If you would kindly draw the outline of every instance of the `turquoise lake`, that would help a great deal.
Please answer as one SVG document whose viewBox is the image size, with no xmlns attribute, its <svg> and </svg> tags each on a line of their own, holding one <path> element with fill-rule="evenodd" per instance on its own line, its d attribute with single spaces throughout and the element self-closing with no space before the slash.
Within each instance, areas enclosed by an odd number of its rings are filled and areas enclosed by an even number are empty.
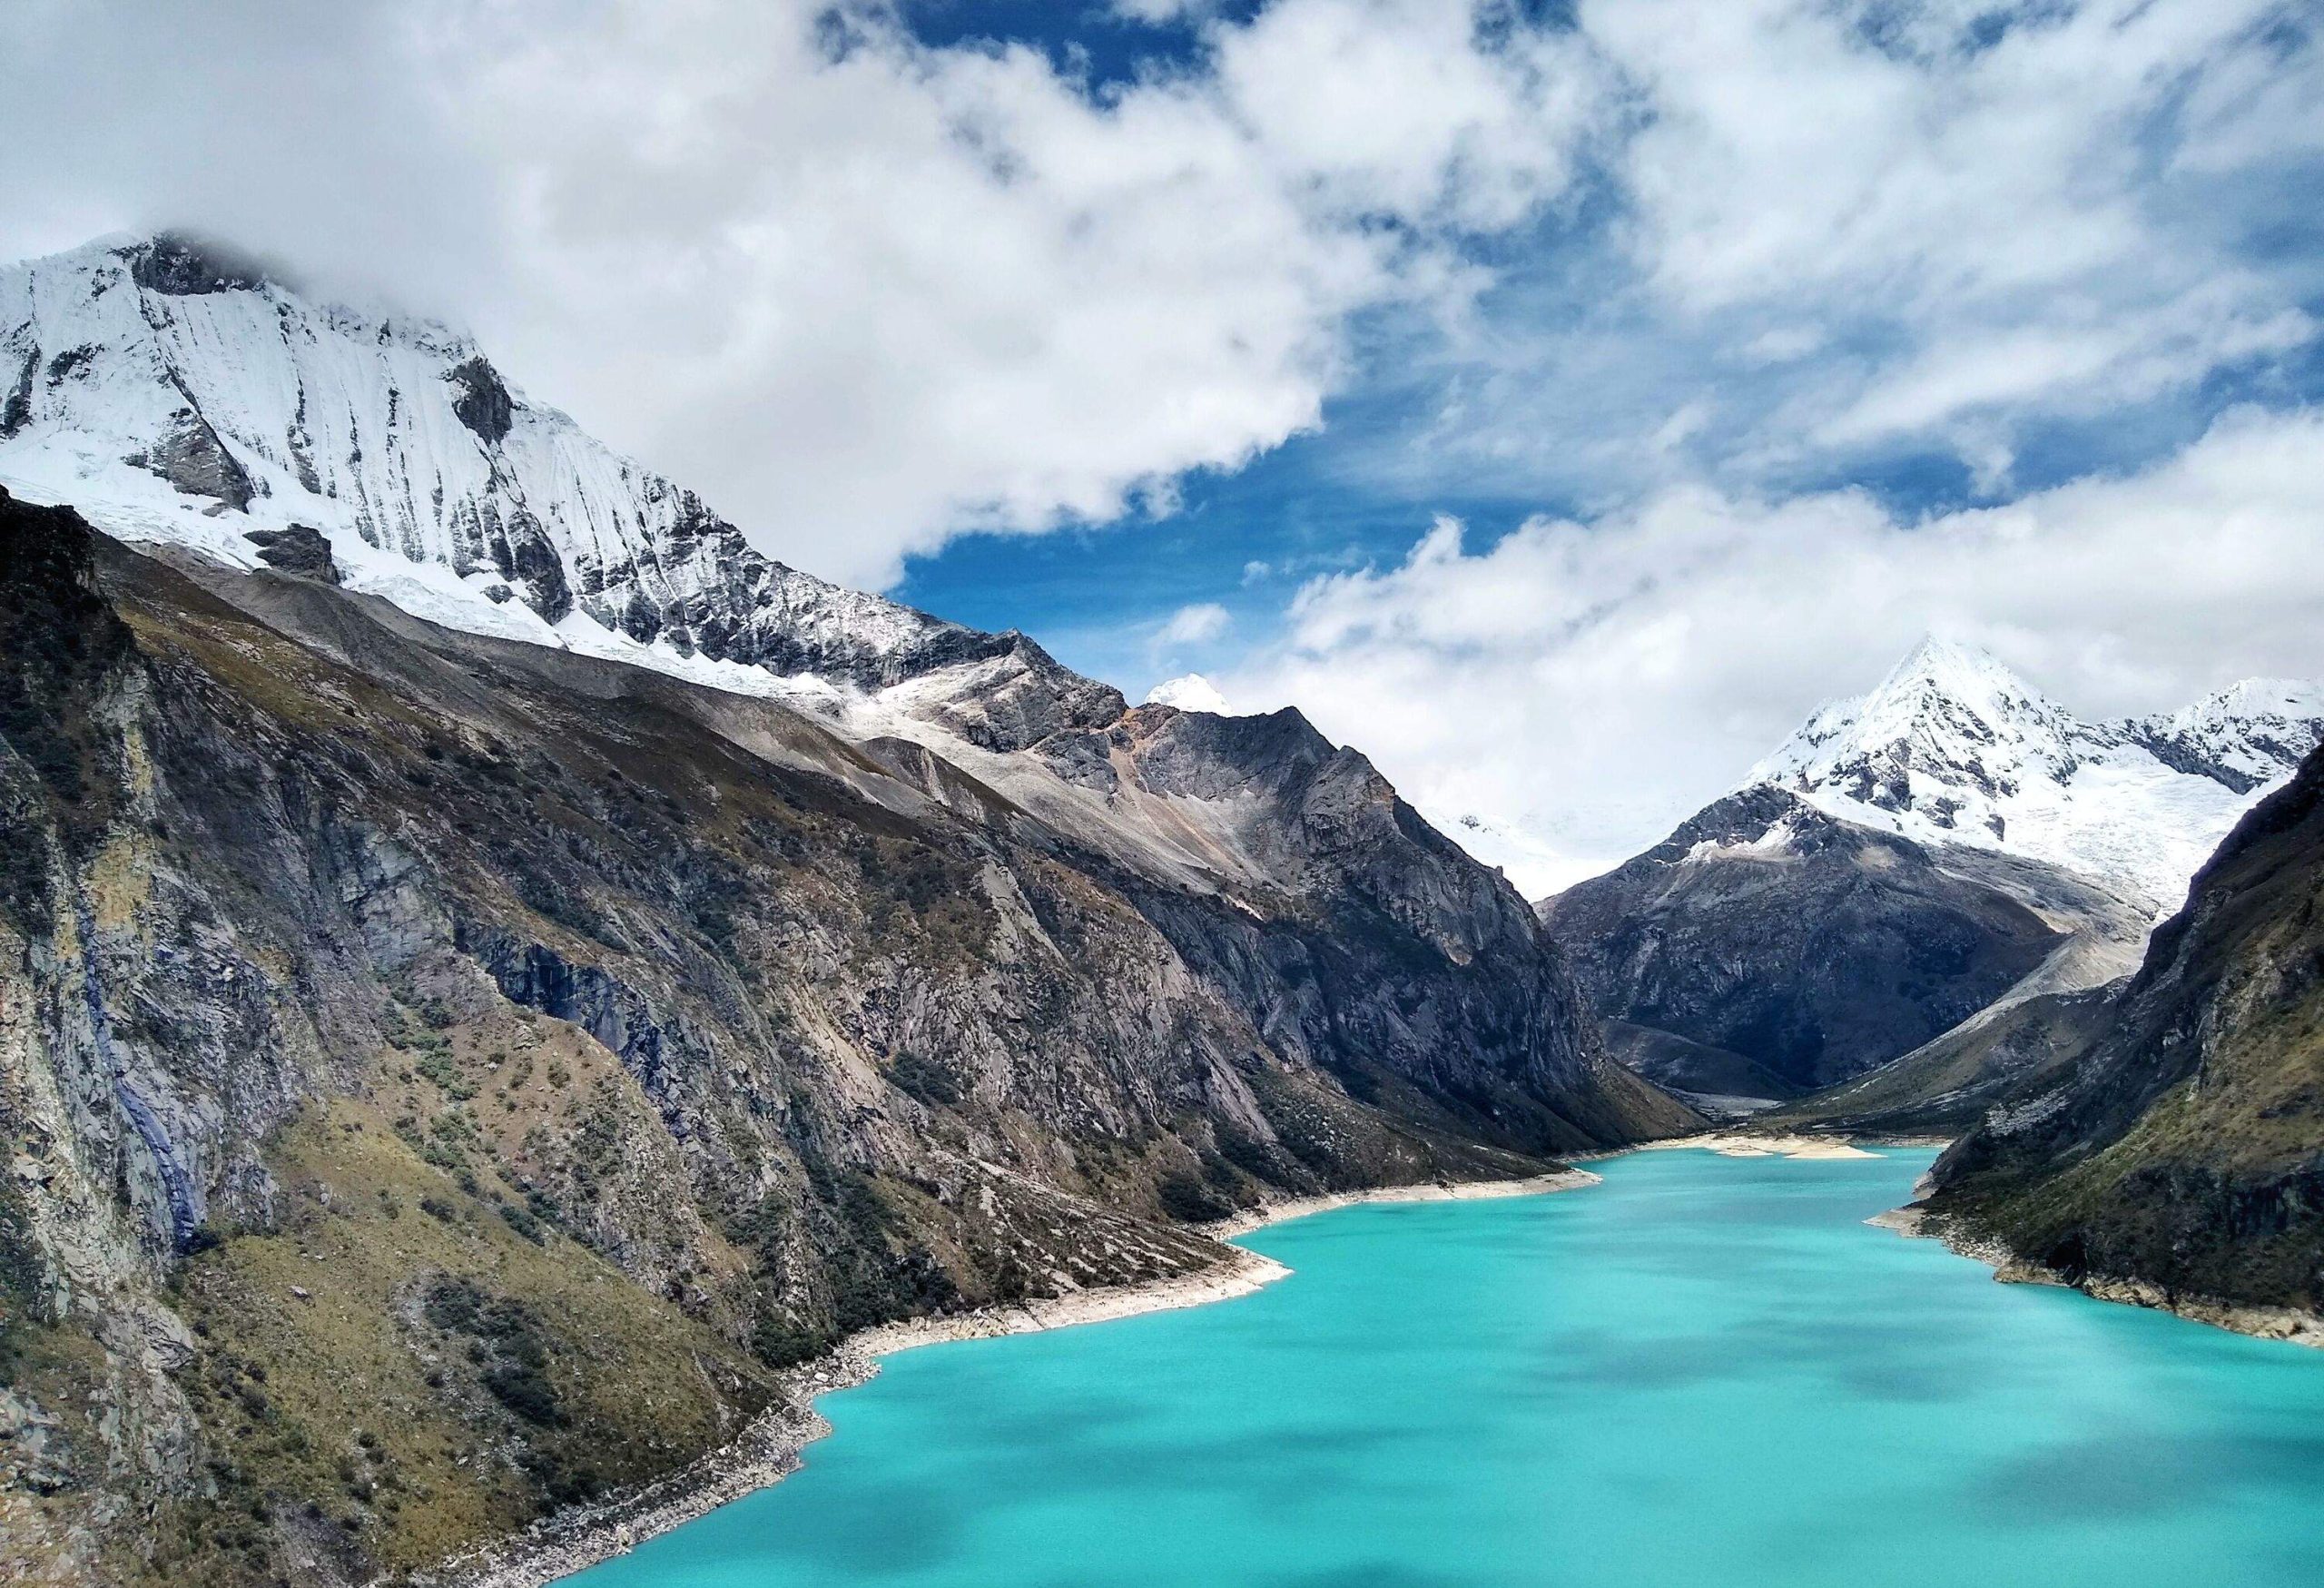
<svg viewBox="0 0 2324 1588">
<path fill-rule="evenodd" d="M 1245 1243 L 1289 1263 L 1295 1277 L 1235 1302 L 1034 1336 L 933 1346 L 891 1358 L 877 1380 L 822 1402 L 838 1432 L 809 1450 L 805 1471 L 573 1580 L 584 1588 L 1457 1588 L 1939 1584 L 2206 1588 L 2324 1584 L 2324 1356 L 2048 1288 L 1994 1285 L 1984 1267 L 1861 1222 L 1905 1199 L 1927 1151 L 1837 1161 L 1739 1159 L 1669 1150 L 1609 1161 L 1603 1187 L 1538 1198 L 1356 1208 L 1266 1228 Z"/>
</svg>

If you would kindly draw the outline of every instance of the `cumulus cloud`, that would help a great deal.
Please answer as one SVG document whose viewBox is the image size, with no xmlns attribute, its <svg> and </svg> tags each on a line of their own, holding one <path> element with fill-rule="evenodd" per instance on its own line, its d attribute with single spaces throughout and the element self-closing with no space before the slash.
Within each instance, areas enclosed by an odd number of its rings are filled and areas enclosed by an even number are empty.
<svg viewBox="0 0 2324 1588">
<path fill-rule="evenodd" d="M 1181 607 L 1163 624 L 1156 638 L 1161 646 L 1201 644 L 1216 640 L 1226 633 L 1231 623 L 1231 616 L 1223 605 L 1216 603 L 1198 603 Z"/>
<path fill-rule="evenodd" d="M 1590 101 L 1591 63 L 1568 35 L 1515 21 L 1500 0 L 1280 0 L 1246 24 L 1206 23 L 1193 62 L 1099 93 L 1028 46 L 925 47 L 885 5 L 602 0 L 581 12 L 550 0 L 433 0 L 318 8 L 33 4 L 0 21 L 0 169 L 19 220 L 0 229 L 10 252 L 68 244 L 102 227 L 184 220 L 474 322 L 518 382 L 707 496 L 772 550 L 837 577 L 875 583 L 962 528 L 1036 529 L 1167 506 L 1172 478 L 1197 466 L 1230 467 L 1319 421 L 1324 396 L 1346 378 L 1348 317 L 1391 303 L 1450 306 L 1475 286 L 1456 243 L 1472 230 L 1512 225 L 1562 191 Z"/>
<path fill-rule="evenodd" d="M 1581 29 L 1616 81 L 1633 129 L 1607 153 L 1606 183 L 1618 214 L 1600 254 L 1550 251 L 1547 270 L 1445 351 L 1446 417 L 1420 437 L 1402 468 L 1423 479 L 1488 461 L 1511 486 L 1617 495 L 1691 470 L 1740 486 L 1839 476 L 1883 451 L 1954 451 L 1974 474 L 2031 424 L 2104 415 L 2138 404 L 2187 399 L 2220 370 L 2264 369 L 2317 339 L 2312 251 L 2254 243 L 2286 224 L 2288 197 L 2311 182 L 2324 117 L 2324 60 L 2312 10 L 2275 0 L 1595 0 L 1580 7 Z M 1693 420 L 1675 449 L 1660 426 L 1675 411 Z"/>
<path fill-rule="evenodd" d="M 1474 485 L 1614 502 L 1700 475 L 1736 489 L 1830 473 L 1828 459 L 1897 444 L 1952 447 L 1988 490 L 2006 490 L 2022 422 L 2149 400 L 2309 344 L 2313 268 L 2249 243 L 2286 163 L 2323 154 L 2324 50 L 2286 0 L 1582 0 L 1566 22 L 1520 0 L 1118 0 L 1099 28 L 1165 24 L 1173 54 L 1101 88 L 1031 46 L 921 44 L 896 0 L 356 0 L 330 6 L 22 0 L 0 12 L 0 253 L 53 250 L 110 228 L 190 222 L 275 254 L 313 276 L 473 323 L 520 385 L 706 495 L 772 550 L 835 577 L 878 583 L 952 535 L 1168 514 L 1187 470 L 1232 468 L 1321 422 L 1332 394 L 1408 373 L 1434 421 L 1356 463 L 1418 489 Z M 1350 328 L 1368 317 L 1400 328 L 1360 343 Z"/>
<path fill-rule="evenodd" d="M 1095 86 L 1064 50 L 920 42 L 898 0 L 356 0 L 329 6 L 20 0 L 0 14 L 0 256 L 49 251 L 113 228 L 191 222 L 281 257 L 315 280 L 469 321 L 517 382 L 711 499 L 773 553 L 839 578 L 875 583 L 966 528 L 1023 531 L 1169 513 L 1188 471 L 1228 469 L 1322 423 L 1334 393 L 1361 398 L 1361 445 L 1330 459 L 1333 486 L 1426 505 L 1456 493 L 1571 504 L 1486 547 L 1441 520 L 1398 567 L 1315 579 L 1227 688 L 1238 702 L 1302 701 L 1443 816 L 1474 815 L 1530 857 L 1534 883 L 1633 848 L 1723 785 L 1822 695 L 1872 678 L 1925 626 L 1980 635 L 2083 710 L 2162 706 L 2237 672 L 2315 671 L 2318 420 L 2309 412 L 2235 413 L 2176 458 L 2008 502 L 2048 423 L 2136 429 L 2142 406 L 2181 404 L 2153 434 L 2196 435 L 2228 390 L 2297 401 L 2324 282 L 2305 209 L 2324 151 L 2324 60 L 2312 7 L 2281 0 L 1118 0 L 1095 24 L 1174 51 Z M 1830 486 L 1940 449 L 1992 509 L 1927 519 Z M 1317 565 L 1282 539 L 1221 549 L 1216 589 L 1296 577 Z M 1219 643 L 1225 609 L 1201 603 L 1156 628 L 1159 646 Z"/>
<path fill-rule="evenodd" d="M 2324 676 L 2324 413 L 2235 411 L 2181 454 L 2131 476 L 2088 478 L 1998 507 L 1903 521 L 1858 491 L 1767 501 L 1687 486 L 1594 522 L 1537 517 L 1489 547 L 1469 548 L 1458 521 L 1440 518 L 1399 565 L 1313 579 L 1296 596 L 1284 644 L 1219 679 L 1228 696 L 1256 705 L 1298 704 L 1334 738 L 1360 745 L 1416 804 L 1452 832 L 1469 816 L 1512 842 L 1488 846 L 1531 893 L 1546 893 L 1632 853 L 1741 777 L 1752 763 L 1824 700 L 1869 686 L 1922 635 L 1933 629 L 1987 645 L 2068 707 L 2098 716 L 2173 707 L 2245 676 Z"/>
</svg>

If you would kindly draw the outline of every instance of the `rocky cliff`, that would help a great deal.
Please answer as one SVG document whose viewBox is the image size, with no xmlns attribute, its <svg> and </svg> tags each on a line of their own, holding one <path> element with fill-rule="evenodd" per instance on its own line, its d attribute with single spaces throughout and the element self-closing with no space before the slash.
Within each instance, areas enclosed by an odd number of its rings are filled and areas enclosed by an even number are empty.
<svg viewBox="0 0 2324 1588">
<path fill-rule="evenodd" d="M 1988 653 L 1932 638 L 1920 644 L 1868 695 L 1824 707 L 1751 772 L 1742 788 L 1708 806 L 1652 850 L 1539 906 L 1566 948 L 1624 1060 L 1659 1082 L 1738 1108 L 1845 1084 L 1779 1116 L 1790 1124 L 1923 1133 L 1964 1127 L 2026 1070 L 2063 1059 L 2090 1023 L 2096 991 L 2131 973 L 2162 902 L 2184 897 L 2187 879 L 2241 813 L 2285 777 L 2324 733 L 2324 693 L 2307 684 L 2248 680 L 2167 717 L 2086 723 L 2039 694 Z"/>
<path fill-rule="evenodd" d="M 1710 805 L 1650 851 L 1542 904 L 1542 914 L 1600 1011 L 1620 1024 L 1619 1047 L 1666 1084 L 1705 1094 L 1786 1097 L 1851 1078 L 1915 1048 L 1989 1004 L 2047 962 L 2069 940 L 2057 912 L 2041 912 L 2024 900 L 2033 881 L 2079 897 L 2067 880 L 2024 863 L 1932 846 L 1836 819 L 1788 792 L 1761 785 Z M 2027 873 L 2005 885 L 1991 873 L 1996 863 Z"/>
<path fill-rule="evenodd" d="M 1063 709 L 1013 641 L 943 684 L 955 727 L 897 710 L 892 735 L 556 647 L 446 630 L 331 580 L 332 561 L 294 539 L 280 572 L 130 552 L 63 511 L 0 500 L 0 1108 L 9 1172 L 0 1190 L 0 1349 L 11 1437 L 0 1510 L 11 1569 L 35 1581 L 325 1583 L 417 1570 L 553 1509 L 680 1467 L 792 1391 L 792 1366 L 876 1321 L 1204 1268 L 1221 1252 L 1188 1225 L 1271 1198 L 1334 1188 L 1531 1172 L 1556 1154 L 1689 1127 L 1692 1115 L 1607 1060 L 1560 960 L 1514 893 L 1422 824 L 1361 756 L 1326 743 L 1294 714 L 1231 721 L 1096 697 Z"/>
<path fill-rule="evenodd" d="M 2324 752 L 2311 754 L 2291 782 L 2251 811 L 2195 880 L 2185 908 L 2155 932 L 2143 964 L 2093 1041 L 2063 1073 L 2051 1069 L 2019 1085 L 1937 1161 L 1929 1215 L 1957 1236 L 2000 1246 L 2034 1272 L 2122 1297 L 2247 1323 L 2255 1308 L 2324 1313 Z"/>
</svg>

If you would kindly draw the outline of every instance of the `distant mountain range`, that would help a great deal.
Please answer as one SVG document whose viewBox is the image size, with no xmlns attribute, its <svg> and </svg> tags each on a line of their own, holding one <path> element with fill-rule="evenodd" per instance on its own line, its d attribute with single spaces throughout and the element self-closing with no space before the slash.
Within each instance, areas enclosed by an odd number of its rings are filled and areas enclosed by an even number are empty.
<svg viewBox="0 0 2324 1588">
<path fill-rule="evenodd" d="M 1703 1098 L 1782 1099 L 1851 1079 L 1910 1052 L 1996 1003 L 2093 987 L 2131 972 L 2152 922 L 2183 898 L 2188 880 L 2241 815 L 2324 737 L 2324 689 L 2299 682 L 2246 681 L 2168 717 L 2086 724 L 2038 693 L 1988 653 L 1932 637 L 1915 647 L 1869 695 L 1825 707 L 1750 772 L 1741 787 L 1690 819 L 1657 847 L 1540 905 L 1610 1026 L 1612 1045 L 1646 1075 Z"/>
</svg>

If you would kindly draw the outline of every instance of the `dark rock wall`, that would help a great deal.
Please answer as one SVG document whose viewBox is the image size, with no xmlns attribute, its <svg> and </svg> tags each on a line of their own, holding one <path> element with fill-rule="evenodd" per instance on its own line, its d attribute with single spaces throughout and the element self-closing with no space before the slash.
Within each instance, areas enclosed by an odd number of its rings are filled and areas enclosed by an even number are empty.
<svg viewBox="0 0 2324 1588">
<path fill-rule="evenodd" d="M 2063 938 L 2015 898 L 1951 872 L 1920 844 L 1832 819 L 1787 793 L 1763 785 L 1712 804 L 1650 852 L 1544 902 L 1543 917 L 1600 1013 L 1744 1059 L 1799 1089 L 1845 1080 L 1908 1051 L 1989 1003 L 2045 958 Z"/>
</svg>

